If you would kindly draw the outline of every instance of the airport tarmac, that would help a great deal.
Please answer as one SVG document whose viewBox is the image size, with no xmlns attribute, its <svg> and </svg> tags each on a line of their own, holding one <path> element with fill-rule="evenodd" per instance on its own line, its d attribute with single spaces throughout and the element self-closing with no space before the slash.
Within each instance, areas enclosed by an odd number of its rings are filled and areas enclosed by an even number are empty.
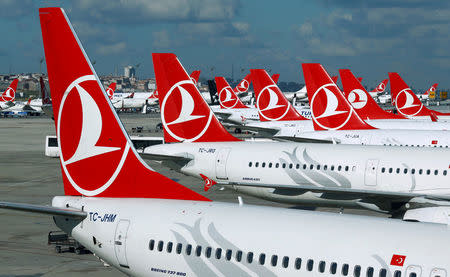
<svg viewBox="0 0 450 277">
<path fill-rule="evenodd" d="M 46 157 L 44 153 L 44 141 L 46 135 L 55 135 L 54 123 L 50 118 L 44 116 L 25 118 L 0 118 L 0 201 L 20 202 L 44 205 L 49 205 L 53 196 L 58 195 L 63 195 L 63 190 L 59 159 Z M 52 220 L 51 216 L 4 210 L 0 210 L 0 277 L 13 276 L 25 276 L 29 277 L 40 276 L 123 276 L 118 270 L 105 266 L 91 254 L 77 255 L 73 253 L 56 253 L 54 246 L 47 245 L 47 236 L 49 231 L 58 230 Z M 214 187 L 207 192 L 203 192 L 203 184 L 201 180 L 185 176 L 174 171 L 161 167 L 156 161 L 150 163 L 154 169 L 213 200 L 237 203 L 238 194 L 232 191 Z M 141 134 L 147 136 L 163 136 L 161 131 L 156 132 L 156 125 L 161 121 L 158 114 L 145 115 L 139 114 L 119 114 L 129 134 L 136 135 L 131 131 L 134 127 L 142 126 L 144 130 Z M 242 196 L 245 204 L 254 204 L 287 207 L 289 206 L 257 199 L 249 196 Z M 365 211 L 345 210 L 344 213 L 351 213 L 379 215 Z"/>
</svg>

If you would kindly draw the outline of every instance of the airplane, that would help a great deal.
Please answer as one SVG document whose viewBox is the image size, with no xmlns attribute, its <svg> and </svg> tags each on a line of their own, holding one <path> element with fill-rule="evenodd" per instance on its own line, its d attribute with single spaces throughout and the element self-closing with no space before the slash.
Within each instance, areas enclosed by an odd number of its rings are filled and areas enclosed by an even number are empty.
<svg viewBox="0 0 450 277">
<path fill-rule="evenodd" d="M 374 98 L 378 97 L 384 93 L 386 88 L 387 82 L 388 84 L 389 79 L 384 79 L 376 88 L 369 92 L 368 92 L 372 98 Z M 360 84 L 362 82 L 358 80 Z M 342 76 L 341 79 L 342 81 Z M 345 92 L 345 87 L 344 90 Z"/>
<path fill-rule="evenodd" d="M 116 82 L 112 82 L 108 87 L 106 90 L 106 92 L 110 100 L 113 100 L 115 90 L 116 90 L 117 83 Z"/>
<path fill-rule="evenodd" d="M 305 84 L 301 89 L 295 92 L 283 92 L 283 93 L 287 100 L 291 102 L 295 99 L 303 102 L 307 102 L 308 100 L 307 92 L 307 88 Z M 332 76 L 332 79 L 336 84 L 338 80 L 338 76 Z"/>
<path fill-rule="evenodd" d="M 391 88 L 392 103 L 395 107 L 398 112 L 403 115 L 409 118 L 421 120 L 428 120 L 432 117 L 436 117 L 440 120 L 450 120 L 450 113 L 444 113 L 428 109 L 412 91 L 408 85 L 407 85 L 397 72 L 388 72 L 389 76 Z"/>
<path fill-rule="evenodd" d="M 438 85 L 438 83 L 436 83 L 432 85 L 425 93 L 421 94 L 417 94 L 417 97 L 422 101 L 427 100 L 429 99 L 429 95 L 431 92 L 435 93 L 436 91 L 436 89 Z"/>
<path fill-rule="evenodd" d="M 286 142 L 267 142 L 241 141 L 230 135 L 222 126 L 195 87 L 188 80 L 188 76 L 174 54 L 154 54 L 155 78 L 160 88 L 161 118 L 163 125 L 165 144 L 145 148 L 142 156 L 146 159 L 162 161 L 164 165 L 183 173 L 204 180 L 207 189 L 215 184 L 224 186 L 237 191 L 272 201 L 300 205 L 363 208 L 381 212 L 397 214 L 409 209 L 404 206 L 422 208 L 420 201 L 426 206 L 430 202 L 417 194 L 433 194 L 433 197 L 445 197 L 437 201 L 442 205 L 449 205 L 446 200 L 450 190 L 448 183 L 448 157 L 450 149 L 385 147 L 380 146 L 340 145 Z M 260 77 L 252 71 L 252 80 L 258 85 L 255 81 Z M 306 82 L 310 82 L 309 77 L 305 76 Z"/>
<path fill-rule="evenodd" d="M 441 246 L 450 244 L 450 234 L 446 225 L 415 222 L 343 214 L 321 213 L 289 209 L 216 202 L 192 191 L 148 167 L 138 156 L 80 43 L 62 8 L 39 8 L 44 47 L 55 112 L 55 121 L 61 149 L 61 163 L 65 196 L 54 196 L 51 206 L 1 202 L 1 208 L 52 215 L 56 225 L 105 262 L 129 276 L 159 276 L 169 274 L 179 276 L 311 276 L 337 273 L 359 275 L 365 272 L 370 276 L 376 274 L 383 277 L 405 275 L 445 276 L 449 266 L 450 249 Z M 154 54 L 154 60 L 164 60 L 164 55 Z M 64 71 L 56 60 L 66 60 Z M 192 81 L 185 79 L 189 82 L 177 86 L 193 86 Z M 167 90 L 171 89 L 158 83 L 160 89 Z M 433 237 L 433 243 L 423 239 Z M 316 246 L 325 243 L 326 248 Z M 277 239 L 268 239 L 277 234 Z M 83 132 L 87 127 L 91 132 Z"/>
<path fill-rule="evenodd" d="M 1 110 L 14 106 L 15 95 L 17 88 L 18 83 L 18 79 L 14 79 L 11 83 L 9 87 L 0 95 L 0 110 Z"/>
<path fill-rule="evenodd" d="M 41 99 L 42 100 L 41 104 L 41 108 L 43 112 L 52 118 L 54 118 L 53 115 L 53 110 L 52 103 L 50 95 L 47 91 L 42 75 L 40 78 Z"/>
</svg>

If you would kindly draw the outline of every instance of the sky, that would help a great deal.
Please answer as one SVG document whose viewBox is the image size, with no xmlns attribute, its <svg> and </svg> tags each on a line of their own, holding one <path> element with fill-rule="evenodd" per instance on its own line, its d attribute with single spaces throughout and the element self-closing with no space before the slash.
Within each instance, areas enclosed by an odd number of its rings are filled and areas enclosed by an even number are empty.
<svg viewBox="0 0 450 277">
<path fill-rule="evenodd" d="M 113 74 L 116 70 L 123 75 L 123 65 L 138 65 L 137 72 L 139 78 L 154 77 L 151 52 L 174 52 L 188 71 L 201 69 L 203 77 L 209 78 L 213 75 L 231 76 L 232 65 L 235 79 L 243 77 L 249 68 L 263 68 L 281 74 L 280 81 L 304 82 L 300 63 L 315 62 L 322 63 L 330 74 L 337 74 L 339 68 L 350 68 L 356 76 L 363 77 L 364 86 L 374 87 L 392 71 L 398 72 L 411 87 L 426 89 L 433 83 L 438 82 L 441 88 L 450 88 L 449 74 L 450 70 L 450 1 L 386 0 L 375 1 L 331 0 L 302 1 L 234 0 L 90 0 L 67 1 L 0 0 L 1 43 L 0 48 L 0 73 L 40 72 L 40 60 L 44 57 L 38 12 L 38 7 L 57 6 L 64 8 L 98 74 L 102 75 Z"/>
</svg>

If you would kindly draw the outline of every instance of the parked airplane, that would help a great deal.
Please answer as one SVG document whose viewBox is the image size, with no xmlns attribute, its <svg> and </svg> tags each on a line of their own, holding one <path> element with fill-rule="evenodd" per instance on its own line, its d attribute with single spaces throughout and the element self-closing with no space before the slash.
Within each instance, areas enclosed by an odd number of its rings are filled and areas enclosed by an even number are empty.
<svg viewBox="0 0 450 277">
<path fill-rule="evenodd" d="M 431 93 L 435 93 L 436 91 L 436 89 L 438 85 L 438 83 L 436 83 L 432 85 L 425 93 L 421 94 L 417 94 L 417 96 L 421 101 L 428 100 L 429 98 L 429 94 Z"/>
<path fill-rule="evenodd" d="M 254 196 L 274 201 L 303 205 L 364 208 L 382 212 L 398 213 L 403 212 L 409 207 L 425 207 L 430 202 L 417 194 L 431 194 L 435 197 L 443 196 L 441 204 L 447 205 L 446 198 L 450 191 L 448 183 L 448 157 L 450 150 L 402 148 L 396 147 L 373 147 L 342 145 L 310 144 L 287 142 L 264 142 L 240 141 L 230 135 L 217 120 L 194 86 L 189 82 L 188 77 L 175 55 L 171 54 L 154 54 L 155 78 L 160 88 L 161 112 L 165 140 L 168 144 L 144 148 L 143 156 L 150 159 L 161 160 L 166 165 L 185 174 L 204 179 L 207 187 L 217 183 Z M 259 76 L 252 71 L 252 80 L 258 80 Z M 305 76 L 307 82 L 310 82 L 309 76 Z"/>
<path fill-rule="evenodd" d="M 389 80 L 390 79 L 384 79 L 376 88 L 369 92 L 370 96 L 373 98 L 375 98 L 379 96 L 385 92 L 386 86 Z M 344 92 L 346 92 L 345 88 L 344 87 Z M 362 82 L 358 80 L 360 84 Z M 341 81 L 342 79 L 342 74 L 341 76 Z"/>
<path fill-rule="evenodd" d="M 313 276 L 337 273 L 359 275 L 365 272 L 386 276 L 410 275 L 445 276 L 449 263 L 450 249 L 441 246 L 450 244 L 448 226 L 350 215 L 345 215 L 213 202 L 149 168 L 140 159 L 133 147 L 99 80 L 73 32 L 64 12 L 58 8 L 40 8 L 40 15 L 44 46 L 55 111 L 57 133 L 61 148 L 61 163 L 65 195 L 53 198 L 52 207 L 44 206 L 1 202 L 0 207 L 5 208 L 53 215 L 56 224 L 104 261 L 130 276 L 159 276 L 167 274 L 181 276 Z M 176 93 L 180 86 L 193 86 L 189 79 L 189 83 L 177 84 Z M 429 243 L 424 237 L 433 237 L 433 243 Z M 64 71 L 57 60 L 64 60 Z M 268 239 L 277 233 L 278 240 Z M 160 89 L 169 90 L 162 85 L 157 84 Z M 326 248 L 316 246 L 325 243 Z M 155 60 L 165 58 L 157 55 Z"/>
<path fill-rule="evenodd" d="M 14 106 L 15 95 L 17 88 L 18 83 L 18 79 L 14 79 L 11 83 L 9 87 L 4 91 L 0 97 L 0 110 L 1 110 Z"/>
<path fill-rule="evenodd" d="M 389 76 L 391 88 L 391 93 L 393 104 L 396 108 L 399 113 L 410 118 L 419 119 L 423 119 L 428 120 L 432 116 L 437 116 L 441 120 L 450 120 L 450 113 L 444 113 L 428 109 L 412 91 L 408 85 L 404 81 L 399 74 L 394 72 L 390 72 Z"/>
</svg>

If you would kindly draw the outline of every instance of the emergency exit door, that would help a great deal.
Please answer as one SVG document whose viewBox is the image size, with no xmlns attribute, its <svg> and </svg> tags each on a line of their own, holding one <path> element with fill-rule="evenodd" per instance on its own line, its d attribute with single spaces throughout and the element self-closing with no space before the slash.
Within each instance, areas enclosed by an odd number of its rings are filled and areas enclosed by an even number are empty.
<svg viewBox="0 0 450 277">
<path fill-rule="evenodd" d="M 376 186 L 377 184 L 377 176 L 379 160 L 375 159 L 371 159 L 366 162 L 365 176 L 364 181 L 365 179 L 365 185 L 368 186 Z"/>
<path fill-rule="evenodd" d="M 216 178 L 221 179 L 228 179 L 226 168 L 227 160 L 231 149 L 229 148 L 224 148 L 220 149 L 216 157 Z"/>
</svg>

